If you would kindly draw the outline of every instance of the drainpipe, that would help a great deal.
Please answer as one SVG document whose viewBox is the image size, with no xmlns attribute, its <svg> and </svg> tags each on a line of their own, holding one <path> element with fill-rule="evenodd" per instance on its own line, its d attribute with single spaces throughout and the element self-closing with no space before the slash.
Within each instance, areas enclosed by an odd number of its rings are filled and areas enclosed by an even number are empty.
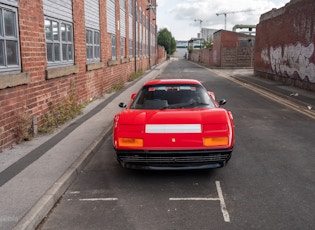
<svg viewBox="0 0 315 230">
<path fill-rule="evenodd" d="M 137 42 L 136 39 L 136 35 L 137 31 L 136 30 L 137 16 L 136 1 L 137 0 L 134 0 L 134 24 L 133 22 L 134 29 L 133 27 L 134 33 L 133 32 L 134 41 L 134 45 L 133 43 L 134 47 L 134 72 L 137 73 L 137 62 L 136 58 L 137 60 L 136 53 L 137 55 L 136 47 L 137 49 L 136 42 Z"/>
</svg>

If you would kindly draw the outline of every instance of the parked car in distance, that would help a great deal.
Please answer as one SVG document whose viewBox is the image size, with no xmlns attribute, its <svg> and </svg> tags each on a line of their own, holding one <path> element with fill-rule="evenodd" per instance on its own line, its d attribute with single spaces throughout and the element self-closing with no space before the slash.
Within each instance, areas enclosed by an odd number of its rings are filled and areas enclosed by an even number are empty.
<svg viewBox="0 0 315 230">
<path fill-rule="evenodd" d="M 234 125 L 232 113 L 221 107 L 219 107 L 227 102 L 223 100 L 215 102 L 215 93 L 207 91 L 205 87 L 199 81 L 191 79 L 157 79 L 145 83 L 138 93 L 132 94 L 129 104 L 120 103 L 119 107 L 126 108 L 114 116 L 113 127 L 113 146 L 116 152 L 118 162 L 125 168 L 159 170 L 203 169 L 216 168 L 222 167 L 227 163 L 231 156 L 234 144 Z"/>
</svg>

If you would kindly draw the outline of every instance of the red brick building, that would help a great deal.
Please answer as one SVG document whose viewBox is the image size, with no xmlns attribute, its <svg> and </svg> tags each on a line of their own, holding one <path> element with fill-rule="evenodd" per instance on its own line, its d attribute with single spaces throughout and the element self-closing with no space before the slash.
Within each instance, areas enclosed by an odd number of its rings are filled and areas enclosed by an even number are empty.
<svg viewBox="0 0 315 230">
<path fill-rule="evenodd" d="M 9 146 L 17 139 L 17 114 L 25 114 L 27 118 L 25 122 L 30 123 L 36 119 L 41 126 L 45 115 L 51 108 L 70 96 L 75 96 L 78 104 L 82 104 L 99 97 L 116 85 L 126 82 L 132 74 L 142 70 L 146 70 L 164 60 L 165 54 L 164 49 L 156 46 L 156 0 L 150 0 L 0 0 L 0 141 L 0 150 Z"/>
<path fill-rule="evenodd" d="M 208 49 L 200 49 L 202 50 L 195 49 L 190 55 L 189 59 L 195 61 L 207 64 L 211 66 L 220 67 L 251 67 L 253 63 L 253 48 L 255 40 L 255 36 L 230 31 L 222 30 L 217 30 L 213 35 L 213 47 Z"/>
<path fill-rule="evenodd" d="M 315 91 L 315 19 L 314 15 L 315 9 L 315 4 L 314 0 L 292 0 L 280 9 L 274 9 L 262 15 L 256 29 L 255 58 L 255 75 L 272 79 L 288 84 Z"/>
</svg>

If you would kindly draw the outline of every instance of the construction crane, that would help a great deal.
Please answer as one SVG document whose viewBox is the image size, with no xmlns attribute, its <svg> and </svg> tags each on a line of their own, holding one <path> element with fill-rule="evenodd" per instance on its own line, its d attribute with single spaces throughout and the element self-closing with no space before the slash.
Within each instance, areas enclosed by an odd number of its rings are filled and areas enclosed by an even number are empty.
<svg viewBox="0 0 315 230">
<path fill-rule="evenodd" d="M 224 29 L 226 30 L 227 16 L 228 14 L 232 14 L 246 12 L 253 11 L 255 10 L 249 9 L 248 10 L 238 11 L 234 11 L 226 12 L 216 13 L 217 16 L 222 15 L 226 16 L 225 17 L 225 25 Z"/>
<path fill-rule="evenodd" d="M 199 19 L 194 19 L 195 22 L 199 21 L 200 25 L 200 30 L 202 28 L 202 24 L 203 20 Z"/>
</svg>

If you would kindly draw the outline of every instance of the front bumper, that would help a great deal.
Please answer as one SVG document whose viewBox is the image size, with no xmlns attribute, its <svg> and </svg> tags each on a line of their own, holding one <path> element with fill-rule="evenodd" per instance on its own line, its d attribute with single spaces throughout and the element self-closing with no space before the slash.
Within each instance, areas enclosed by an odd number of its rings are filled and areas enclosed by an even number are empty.
<svg viewBox="0 0 315 230">
<path fill-rule="evenodd" d="M 227 149 L 225 150 L 197 150 L 163 151 L 156 151 L 120 150 L 116 150 L 117 159 L 121 165 L 125 168 L 139 169 L 158 170 L 178 170 L 199 169 L 203 169 L 218 168 L 222 167 L 227 163 L 230 158 L 233 149 Z"/>
</svg>

